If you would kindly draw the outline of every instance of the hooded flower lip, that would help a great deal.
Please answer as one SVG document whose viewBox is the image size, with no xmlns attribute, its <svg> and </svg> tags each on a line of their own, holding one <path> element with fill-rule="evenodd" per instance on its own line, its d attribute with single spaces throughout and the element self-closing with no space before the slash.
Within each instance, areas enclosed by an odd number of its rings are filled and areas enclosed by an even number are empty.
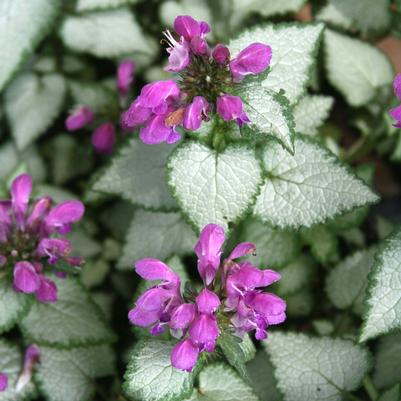
<svg viewBox="0 0 401 401">
<path fill-rule="evenodd" d="M 140 130 L 139 136 L 143 143 L 148 144 L 156 144 L 164 142 L 173 143 L 179 140 L 181 136 L 175 129 L 174 127 L 170 127 L 166 125 L 167 114 L 161 115 L 155 114 Z"/>
<path fill-rule="evenodd" d="M 189 335 L 191 339 L 195 344 L 199 346 L 201 352 L 202 351 L 212 352 L 214 351 L 217 338 L 219 335 L 219 331 L 216 317 L 212 315 L 204 313 L 199 313 L 192 323 L 189 329 Z"/>
<path fill-rule="evenodd" d="M 168 107 L 168 101 L 172 100 L 176 100 L 180 95 L 180 89 L 178 85 L 175 81 L 171 80 L 167 80 L 165 81 L 158 81 L 145 85 L 142 89 L 138 101 L 139 105 L 147 108 L 151 108 L 152 112 L 156 114 L 163 114 L 167 111 Z"/>
<path fill-rule="evenodd" d="M 187 328 L 193 320 L 195 316 L 196 310 L 195 305 L 188 303 L 183 303 L 174 310 L 171 317 L 169 325 L 172 329 L 183 330 Z"/>
<path fill-rule="evenodd" d="M 229 67 L 233 77 L 235 81 L 239 82 L 243 80 L 247 75 L 255 75 L 261 73 L 266 70 L 270 63 L 272 55 L 272 51 L 271 47 L 261 43 L 252 43 L 240 52 L 236 58 L 229 63 Z"/>
<path fill-rule="evenodd" d="M 216 46 L 212 52 L 212 56 L 214 60 L 218 63 L 222 65 L 224 65 L 228 63 L 230 59 L 230 53 L 229 48 L 222 44 L 220 44 L 216 45 Z"/>
<path fill-rule="evenodd" d="M 174 30 L 187 41 L 191 41 L 192 38 L 197 37 L 201 35 L 201 24 L 190 16 L 178 16 L 174 22 Z M 205 25 L 202 26 L 203 33 L 208 33 L 204 31 L 208 30 Z M 210 27 L 209 30 L 210 32 Z"/>
<path fill-rule="evenodd" d="M 70 256 L 71 248 L 70 242 L 61 236 L 71 230 L 72 224 L 81 219 L 84 212 L 84 205 L 78 201 L 66 201 L 54 206 L 51 197 L 45 196 L 30 204 L 30 197 L 32 190 L 32 178 L 25 173 L 15 178 L 11 185 L 11 200 L 0 200 L 0 264 L 3 269 L 12 269 L 12 285 L 15 291 L 27 294 L 34 294 L 40 302 L 55 302 L 57 298 L 57 288 L 53 281 L 45 275 L 59 259 L 63 259 L 67 264 L 75 265 L 78 259 Z"/>
<path fill-rule="evenodd" d="M 80 129 L 93 122 L 94 118 L 94 114 L 91 108 L 87 106 L 79 106 L 68 116 L 65 122 L 66 129 L 69 131 L 75 131 Z"/>
<path fill-rule="evenodd" d="M 200 96 L 196 96 L 190 105 L 186 107 L 185 112 L 183 119 L 183 125 L 185 129 L 192 131 L 199 129 L 202 123 L 202 120 L 206 120 L 210 111 L 210 105 L 204 97 Z"/>
<path fill-rule="evenodd" d="M 198 259 L 198 269 L 199 273 L 206 285 L 209 285 L 214 279 L 220 264 L 220 259 L 222 252 L 222 246 L 225 240 L 224 229 L 216 224 L 207 224 L 202 231 L 198 241 L 194 249 Z"/>
<path fill-rule="evenodd" d="M 198 312 L 211 315 L 215 313 L 219 307 L 221 303 L 219 298 L 215 293 L 211 291 L 206 288 L 204 288 L 199 294 L 196 298 L 196 304 Z"/>
<path fill-rule="evenodd" d="M 12 183 L 11 188 L 11 204 L 15 218 L 17 223 L 20 228 L 24 229 L 25 216 L 28 208 L 29 203 L 29 199 L 32 191 L 32 178 L 26 174 L 22 174 L 15 179 Z"/>
<path fill-rule="evenodd" d="M 185 370 L 183 371 L 191 372 L 196 364 L 198 358 L 199 352 L 199 348 L 195 345 L 191 339 L 185 339 L 174 346 L 171 353 L 171 361 L 172 365 L 178 369 Z"/>
<path fill-rule="evenodd" d="M 117 72 L 117 76 L 116 83 L 117 89 L 121 96 L 126 96 L 128 92 L 129 88 L 132 83 L 134 79 L 134 75 L 136 66 L 134 62 L 128 59 L 121 61 L 118 67 Z"/>
<path fill-rule="evenodd" d="M 237 96 L 225 94 L 221 96 L 217 99 L 217 112 L 223 119 L 225 121 L 235 120 L 241 128 L 244 124 L 251 122 L 243 109 L 243 104 L 241 98 Z"/>
<path fill-rule="evenodd" d="M 72 201 L 65 201 L 56 206 L 52 209 L 44 220 L 45 224 L 50 231 L 56 230 L 61 234 L 65 234 L 71 231 L 71 224 L 76 222 L 80 220 L 84 213 L 84 207 L 82 203 L 78 201 L 70 200 Z"/>
<path fill-rule="evenodd" d="M 14 286 L 18 291 L 23 292 L 28 294 L 33 293 L 37 291 L 40 285 L 40 280 L 39 276 L 34 267 L 31 263 L 26 261 L 16 263 L 14 270 Z"/>
</svg>

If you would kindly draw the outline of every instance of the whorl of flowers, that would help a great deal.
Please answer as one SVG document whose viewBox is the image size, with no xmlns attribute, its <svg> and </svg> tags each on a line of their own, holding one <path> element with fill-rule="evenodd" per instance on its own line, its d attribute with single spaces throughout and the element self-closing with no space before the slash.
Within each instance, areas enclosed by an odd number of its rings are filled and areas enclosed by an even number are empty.
<svg viewBox="0 0 401 401">
<path fill-rule="evenodd" d="M 91 125 L 93 122 L 96 127 L 92 132 L 91 141 L 94 150 L 98 153 L 107 155 L 111 153 L 117 140 L 115 125 L 109 121 L 104 121 L 105 117 L 108 118 L 108 116 L 102 116 L 102 113 L 96 115 L 94 111 L 87 105 L 79 105 L 73 109 L 65 121 L 65 126 L 68 132 L 73 132 L 79 130 Z M 126 103 L 127 98 L 131 84 L 133 83 L 136 66 L 132 61 L 127 59 L 122 61 L 118 66 L 116 77 L 116 88 L 122 105 Z"/>
<path fill-rule="evenodd" d="M 152 82 L 143 87 L 140 94 L 122 115 L 121 120 L 122 127 L 126 130 L 130 130 L 140 126 L 139 137 L 145 144 L 155 144 L 163 142 L 173 143 L 179 140 L 181 136 L 177 128 L 181 127 L 189 131 L 195 131 L 201 127 L 202 121 L 208 121 L 213 113 L 217 113 L 225 121 L 235 121 L 241 126 L 250 122 L 244 110 L 241 98 L 231 94 L 237 85 L 248 75 L 256 75 L 266 70 L 270 63 L 272 53 L 270 47 L 261 43 L 253 43 L 241 51 L 235 58 L 231 60 L 230 51 L 226 46 L 219 44 L 212 50 L 205 39 L 211 28 L 206 22 L 199 22 L 189 16 L 180 16 L 175 19 L 174 28 L 177 38 L 168 30 L 164 32 L 168 45 L 169 63 L 165 70 L 175 73 L 177 78 L 169 80 Z"/>
<path fill-rule="evenodd" d="M 11 185 L 11 200 L 0 200 L 0 280 L 9 280 L 15 291 L 30 294 L 35 294 L 37 299 L 42 302 L 55 302 L 57 298 L 57 288 L 55 284 L 45 273 L 50 270 L 54 270 L 57 275 L 62 276 L 66 273 L 57 271 L 56 263 L 61 260 L 71 266 L 79 266 L 82 262 L 81 258 L 71 257 L 70 253 L 72 249 L 71 244 L 64 236 L 72 230 L 72 224 L 80 220 L 84 212 L 84 207 L 82 203 L 76 200 L 70 200 L 54 205 L 52 199 L 48 196 L 44 196 L 31 203 L 30 198 L 32 190 L 32 178 L 25 173 L 15 178 Z"/>
<path fill-rule="evenodd" d="M 200 353 L 214 351 L 218 337 L 223 330 L 229 330 L 241 339 L 246 332 L 255 331 L 256 339 L 261 340 L 267 337 L 268 326 L 282 323 L 285 319 L 286 302 L 272 293 L 264 292 L 263 288 L 279 280 L 281 275 L 272 270 L 261 270 L 247 261 L 236 260 L 255 251 L 255 245 L 248 242 L 238 244 L 227 258 L 221 261 L 222 249 L 225 238 L 223 227 L 213 224 L 205 226 L 194 249 L 198 259 L 198 271 L 203 281 L 204 287 L 200 292 L 187 297 L 182 295 L 180 277 L 166 264 L 156 259 L 146 258 L 135 262 L 135 268 L 138 275 L 149 281 L 159 280 L 161 282 L 143 293 L 136 302 L 135 306 L 129 313 L 129 319 L 135 325 L 149 328 L 151 335 L 157 335 L 168 329 L 172 335 L 181 340 L 172 348 L 171 361 L 173 366 L 182 370 L 191 371 L 195 365 Z"/>
</svg>

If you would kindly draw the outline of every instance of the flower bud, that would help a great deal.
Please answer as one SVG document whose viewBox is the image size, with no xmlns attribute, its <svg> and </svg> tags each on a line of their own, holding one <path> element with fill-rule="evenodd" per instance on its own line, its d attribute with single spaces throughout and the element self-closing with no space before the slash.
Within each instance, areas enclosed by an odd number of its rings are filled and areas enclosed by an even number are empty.
<svg viewBox="0 0 401 401">
<path fill-rule="evenodd" d="M 116 135 L 114 125 L 110 123 L 105 123 L 96 128 L 92 135 L 91 141 L 94 148 L 98 153 L 106 154 L 110 154 L 116 141 Z"/>
<path fill-rule="evenodd" d="M 91 108 L 87 106 L 80 106 L 73 111 L 67 118 L 65 122 L 66 129 L 69 131 L 74 131 L 78 130 L 91 123 L 94 119 L 94 114 Z"/>
</svg>

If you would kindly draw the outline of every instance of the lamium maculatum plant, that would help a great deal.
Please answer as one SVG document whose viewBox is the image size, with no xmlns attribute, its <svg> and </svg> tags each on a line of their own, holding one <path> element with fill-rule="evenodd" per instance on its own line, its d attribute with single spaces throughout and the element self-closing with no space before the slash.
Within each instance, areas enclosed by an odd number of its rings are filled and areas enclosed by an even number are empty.
<svg viewBox="0 0 401 401">
<path fill-rule="evenodd" d="M 401 178 L 401 2 L 397 0 L 231 0 L 227 1 L 191 0 L 72 0 L 0 0 L 0 359 L 0 401 L 399 401 L 401 397 Z"/>
</svg>

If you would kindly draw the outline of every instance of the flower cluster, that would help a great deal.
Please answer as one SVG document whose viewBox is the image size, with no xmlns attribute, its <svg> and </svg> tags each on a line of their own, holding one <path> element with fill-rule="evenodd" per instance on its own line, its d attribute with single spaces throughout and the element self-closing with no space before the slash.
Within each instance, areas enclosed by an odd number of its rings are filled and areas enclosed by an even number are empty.
<svg viewBox="0 0 401 401">
<path fill-rule="evenodd" d="M 173 336 L 181 339 L 173 348 L 171 355 L 172 366 L 182 370 L 191 371 L 195 365 L 201 352 L 214 352 L 217 339 L 222 330 L 231 330 L 232 334 L 242 338 L 246 332 L 255 331 L 256 340 L 266 339 L 268 326 L 281 323 L 285 320 L 286 302 L 271 293 L 263 292 L 262 289 L 280 279 L 280 275 L 272 270 L 261 270 L 246 261 L 236 261 L 241 257 L 255 252 L 254 244 L 247 242 L 238 244 L 227 258 L 221 261 L 222 249 L 225 239 L 224 229 L 218 225 L 210 224 L 205 226 L 195 247 L 195 252 L 198 258 L 198 270 L 205 287 L 194 297 L 187 299 L 180 292 L 180 277 L 168 266 L 159 260 L 148 258 L 140 260 L 135 263 L 136 272 L 145 280 L 160 280 L 159 284 L 150 288 L 139 297 L 134 307 L 129 313 L 129 320 L 136 325 L 149 328 L 152 335 L 159 335 L 167 328 Z"/>
<path fill-rule="evenodd" d="M 253 43 L 240 52 L 234 59 L 230 59 L 230 50 L 225 46 L 219 43 L 213 50 L 209 49 L 206 37 L 210 30 L 209 25 L 205 22 L 199 22 L 189 16 L 180 16 L 175 19 L 174 30 L 180 37 L 176 40 L 171 32 L 167 30 L 164 34 L 168 43 L 169 63 L 165 70 L 179 74 L 177 80 L 158 81 L 145 85 L 142 89 L 140 94 L 122 115 L 121 120 L 122 127 L 127 131 L 140 126 L 139 137 L 145 144 L 155 144 L 163 142 L 174 143 L 180 139 L 180 134 L 177 128 L 181 126 L 186 130 L 195 131 L 201 127 L 202 121 L 208 121 L 212 112 L 216 112 L 225 121 L 236 121 L 239 126 L 250 122 L 244 110 L 241 98 L 230 93 L 245 76 L 258 74 L 266 70 L 270 63 L 272 53 L 270 47 L 261 43 Z"/>
<path fill-rule="evenodd" d="M 71 249 L 71 243 L 63 236 L 71 231 L 72 224 L 80 220 L 84 212 L 84 207 L 81 202 L 74 200 L 66 201 L 54 206 L 52 200 L 49 196 L 40 197 L 30 208 L 30 197 L 32 190 L 32 178 L 25 173 L 15 178 L 11 186 L 11 200 L 0 200 L 0 278 L 13 277 L 13 286 L 16 291 L 28 294 L 34 293 L 40 302 L 55 302 L 57 298 L 57 288 L 54 282 L 45 275 L 45 268 L 54 265 L 61 259 L 71 266 L 77 266 L 82 263 L 82 259 L 69 256 Z M 58 276 L 65 273 L 57 272 Z"/>
<path fill-rule="evenodd" d="M 91 139 L 92 145 L 96 152 L 103 154 L 110 154 L 112 151 L 116 141 L 116 130 L 114 124 L 110 122 L 103 122 L 93 131 Z M 123 60 L 119 65 L 117 71 L 116 85 L 121 103 L 125 102 L 127 96 L 134 77 L 135 65 L 131 60 Z M 95 119 L 95 114 L 91 108 L 85 105 L 81 105 L 76 107 L 67 118 L 65 122 L 66 129 L 71 132 L 79 130 L 93 123 Z"/>
<path fill-rule="evenodd" d="M 28 347 L 25 352 L 24 362 L 21 375 L 19 377 L 16 383 L 15 391 L 19 392 L 30 382 L 32 378 L 33 368 L 36 363 L 40 361 L 40 351 L 38 347 L 33 344 Z M 5 392 L 8 388 L 8 375 L 5 373 L 0 373 L 0 392 Z"/>
<path fill-rule="evenodd" d="M 392 109 L 389 111 L 390 116 L 396 120 L 396 123 L 393 125 L 398 128 L 401 128 L 401 103 L 399 106 Z M 401 100 L 401 74 L 397 74 L 397 75 L 394 80 L 393 85 L 395 95 Z"/>
</svg>

